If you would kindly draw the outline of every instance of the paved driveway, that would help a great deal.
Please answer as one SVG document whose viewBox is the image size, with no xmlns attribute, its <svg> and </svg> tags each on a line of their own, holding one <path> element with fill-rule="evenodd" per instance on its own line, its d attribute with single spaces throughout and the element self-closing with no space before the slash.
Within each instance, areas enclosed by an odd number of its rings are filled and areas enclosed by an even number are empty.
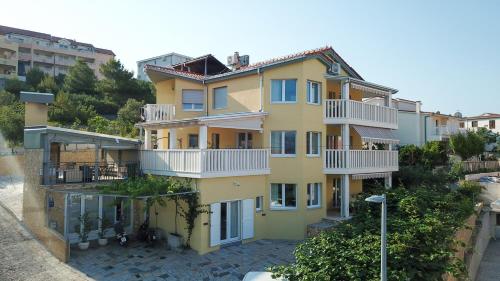
<svg viewBox="0 0 500 281">
<path fill-rule="evenodd" d="M 480 264 L 476 281 L 496 281 L 500 280 L 500 240 L 495 240 L 491 239 L 489 243 L 485 253 Z"/>
<path fill-rule="evenodd" d="M 8 212 L 4 208 L 0 206 L 0 280 L 4 281 L 15 280 L 48 280 L 55 281 L 78 280 L 89 280 L 86 276 L 75 270 L 66 264 L 60 262 L 53 256 L 19 224 L 15 218 Z"/>
<path fill-rule="evenodd" d="M 166 250 L 160 245 L 154 248 L 147 248 L 141 243 L 130 244 L 128 248 L 119 247 L 115 242 L 105 247 L 90 249 L 86 251 L 72 250 L 69 264 L 95 280 L 241 280 L 248 271 L 262 271 L 271 265 L 288 263 L 293 261 L 293 250 L 297 242 L 277 240 L 260 240 L 251 243 L 226 247 L 218 251 L 201 256 L 192 250 L 188 250 L 181 253 Z"/>
</svg>

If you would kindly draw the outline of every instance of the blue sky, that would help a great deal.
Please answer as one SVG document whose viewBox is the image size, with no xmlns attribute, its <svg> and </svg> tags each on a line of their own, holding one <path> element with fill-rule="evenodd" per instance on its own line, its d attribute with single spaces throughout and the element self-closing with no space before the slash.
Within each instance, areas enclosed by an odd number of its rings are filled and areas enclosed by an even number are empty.
<svg viewBox="0 0 500 281">
<path fill-rule="evenodd" d="M 2 2 L 2 16 L 0 24 L 43 32 L 91 43 L 99 47 L 112 49 L 127 68 L 135 71 L 137 60 L 173 51 L 195 57 L 210 52 L 223 61 L 235 51 L 250 55 L 250 63 L 304 50 L 330 45 L 367 80 L 399 89 L 397 97 L 420 100 L 424 103 L 424 110 L 452 113 L 458 110 L 467 115 L 473 115 L 485 112 L 500 112 L 500 1 L 262 1 L 258 0 L 246 1 L 103 1 L 32 1 L 24 0 L 22 6 L 16 1 Z"/>
</svg>

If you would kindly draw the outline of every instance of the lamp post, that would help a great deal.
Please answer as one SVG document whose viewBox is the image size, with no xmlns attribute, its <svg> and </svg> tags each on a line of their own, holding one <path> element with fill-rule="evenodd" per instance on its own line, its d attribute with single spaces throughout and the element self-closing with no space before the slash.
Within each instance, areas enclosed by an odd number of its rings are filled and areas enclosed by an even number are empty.
<svg viewBox="0 0 500 281">
<path fill-rule="evenodd" d="M 386 246 L 386 224 L 387 216 L 386 195 L 384 194 L 380 195 L 373 195 L 365 199 L 365 201 L 375 203 L 380 203 L 382 208 L 381 215 L 381 259 L 380 280 L 383 281 L 387 281 L 387 277 Z"/>
</svg>

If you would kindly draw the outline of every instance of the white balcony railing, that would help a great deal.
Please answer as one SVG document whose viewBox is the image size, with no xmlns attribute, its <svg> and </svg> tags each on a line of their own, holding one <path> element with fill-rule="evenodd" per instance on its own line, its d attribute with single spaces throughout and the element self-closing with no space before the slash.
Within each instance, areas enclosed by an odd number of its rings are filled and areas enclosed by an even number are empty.
<svg viewBox="0 0 500 281">
<path fill-rule="evenodd" d="M 324 118 L 324 122 L 328 124 L 341 124 L 346 123 L 360 125 L 398 129 L 398 113 L 397 109 L 389 107 L 376 105 L 353 100 L 331 99 L 324 100 L 324 110 L 325 114 Z"/>
<path fill-rule="evenodd" d="M 142 109 L 142 114 L 145 121 L 145 122 L 158 121 L 166 121 L 173 120 L 175 117 L 175 106 L 172 104 L 146 104 Z"/>
<path fill-rule="evenodd" d="M 252 175 L 270 174 L 269 157 L 270 153 L 269 149 L 172 149 L 170 150 L 143 150 L 140 154 L 141 168 L 143 172 L 148 174 L 180 176 L 199 178 Z"/>
<path fill-rule="evenodd" d="M 383 172 L 398 171 L 398 151 L 380 150 L 340 150 L 326 149 L 324 155 L 324 169 L 325 173 L 368 173 Z"/>
<path fill-rule="evenodd" d="M 442 125 L 440 126 L 434 126 L 431 130 L 434 136 L 448 136 L 459 133 L 460 130 L 459 130 L 458 126 Z"/>
</svg>

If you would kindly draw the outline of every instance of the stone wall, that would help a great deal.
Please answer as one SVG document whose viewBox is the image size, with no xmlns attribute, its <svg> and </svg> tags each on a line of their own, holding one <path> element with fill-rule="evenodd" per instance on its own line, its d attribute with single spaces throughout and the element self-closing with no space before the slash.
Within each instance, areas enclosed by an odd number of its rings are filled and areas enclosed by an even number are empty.
<svg viewBox="0 0 500 281">
<path fill-rule="evenodd" d="M 28 165 L 25 165 L 25 180 L 23 192 L 23 221 L 26 226 L 43 245 L 56 257 L 63 262 L 67 262 L 69 258 L 69 245 L 63 236 L 48 227 L 48 223 L 46 206 L 47 200 L 47 191 L 39 185 L 40 179 L 39 173 L 43 162 L 43 149 L 26 149 L 25 154 L 25 160 Z"/>
</svg>

